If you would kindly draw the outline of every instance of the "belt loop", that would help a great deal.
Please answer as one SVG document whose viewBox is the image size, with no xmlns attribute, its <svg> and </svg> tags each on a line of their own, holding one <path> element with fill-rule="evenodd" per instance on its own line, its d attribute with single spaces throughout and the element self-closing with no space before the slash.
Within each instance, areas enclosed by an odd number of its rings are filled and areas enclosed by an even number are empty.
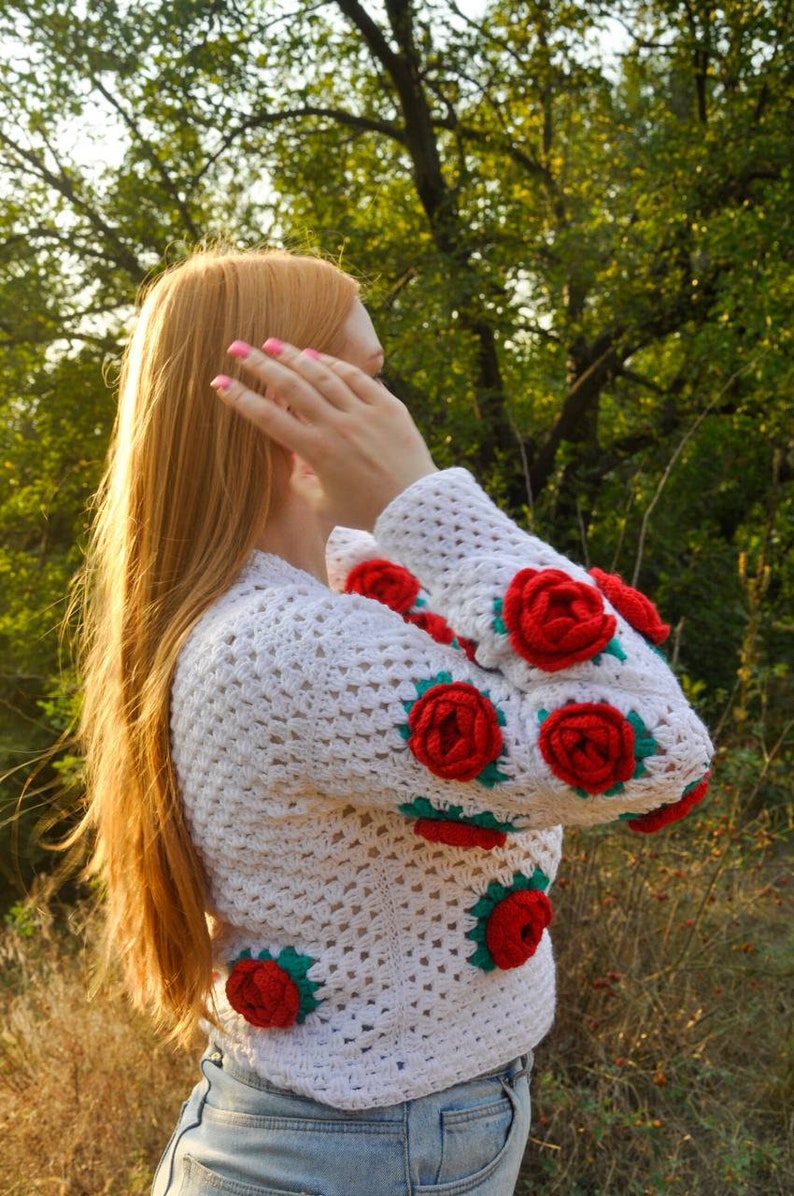
<svg viewBox="0 0 794 1196">
<path fill-rule="evenodd" d="M 222 1069 L 224 1055 L 220 1047 L 216 1044 L 211 1042 L 206 1053 L 202 1061 L 202 1065 L 201 1069 L 203 1073 L 203 1064 L 205 1061 L 214 1065 Z"/>
<path fill-rule="evenodd" d="M 533 1061 L 532 1052 L 528 1052 L 518 1058 L 519 1066 L 510 1077 L 513 1084 L 524 1076 L 529 1076 L 531 1072 Z"/>
</svg>

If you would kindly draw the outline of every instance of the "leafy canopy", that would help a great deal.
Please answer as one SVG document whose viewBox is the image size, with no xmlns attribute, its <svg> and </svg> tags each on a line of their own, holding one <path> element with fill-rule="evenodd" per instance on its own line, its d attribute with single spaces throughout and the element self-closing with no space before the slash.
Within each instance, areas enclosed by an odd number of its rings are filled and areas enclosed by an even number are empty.
<svg viewBox="0 0 794 1196">
<path fill-rule="evenodd" d="M 75 685 L 58 671 L 58 629 L 113 417 L 112 380 L 139 283 L 203 237 L 321 249 L 361 275 L 387 352 L 389 384 L 412 406 L 440 464 L 468 463 L 512 512 L 585 561 L 616 569 L 653 593 L 677 628 L 674 650 L 685 679 L 713 715 L 733 704 L 735 730 L 758 744 L 760 713 L 778 732 L 778 757 L 788 750 L 783 710 L 790 695 L 792 572 L 792 194 L 792 31 L 787 5 L 773 0 L 730 0 L 718 8 L 699 0 L 456 4 L 452 0 L 176 2 L 27 0 L 0 4 L 0 34 L 8 59 L 0 84 L 0 650 L 0 770 L 22 765 L 69 721 Z M 20 790 L 16 773 L 4 785 L 8 809 Z"/>
</svg>

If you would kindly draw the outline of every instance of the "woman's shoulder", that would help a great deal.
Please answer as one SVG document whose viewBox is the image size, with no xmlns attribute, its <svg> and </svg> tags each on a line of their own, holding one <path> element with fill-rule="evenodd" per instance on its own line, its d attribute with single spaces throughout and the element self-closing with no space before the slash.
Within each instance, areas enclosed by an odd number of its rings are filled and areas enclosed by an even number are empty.
<svg viewBox="0 0 794 1196">
<path fill-rule="evenodd" d="M 214 669 L 232 664 L 240 667 L 247 660 L 252 663 L 285 655 L 315 653 L 319 642 L 349 634 L 351 626 L 369 630 L 369 621 L 393 618 L 401 625 L 400 618 L 372 600 L 351 594 L 338 593 L 315 577 L 273 554 L 255 551 L 229 589 L 202 614 L 190 632 L 180 653 L 177 671 Z"/>
<path fill-rule="evenodd" d="M 211 649 L 219 650 L 236 642 L 267 639 L 283 630 L 284 622 L 293 619 L 298 611 L 306 611 L 323 602 L 330 592 L 320 581 L 280 557 L 256 550 L 229 588 L 205 610 L 195 623 L 182 650 L 202 653 Z"/>
</svg>

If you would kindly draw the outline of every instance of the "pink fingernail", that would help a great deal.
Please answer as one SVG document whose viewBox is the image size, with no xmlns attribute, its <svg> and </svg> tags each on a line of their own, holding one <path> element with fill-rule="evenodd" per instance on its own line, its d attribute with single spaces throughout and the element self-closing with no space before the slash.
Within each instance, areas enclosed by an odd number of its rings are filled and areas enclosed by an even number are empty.
<svg viewBox="0 0 794 1196">
<path fill-rule="evenodd" d="M 302 350 L 303 355 L 315 360 L 320 359 L 320 353 L 316 350 L 312 348 L 307 347 Z"/>
<path fill-rule="evenodd" d="M 284 344 L 279 338 L 271 337 L 264 342 L 262 347 L 263 351 L 270 355 L 277 356 L 283 352 Z"/>
<path fill-rule="evenodd" d="M 210 382 L 210 386 L 215 389 L 226 389 L 231 385 L 232 379 L 228 376 L 224 374 L 219 374 Z"/>
<path fill-rule="evenodd" d="M 247 343 L 241 340 L 235 340 L 228 347 L 227 352 L 231 355 L 238 358 L 244 358 L 248 356 L 251 351 L 251 346 Z"/>
</svg>

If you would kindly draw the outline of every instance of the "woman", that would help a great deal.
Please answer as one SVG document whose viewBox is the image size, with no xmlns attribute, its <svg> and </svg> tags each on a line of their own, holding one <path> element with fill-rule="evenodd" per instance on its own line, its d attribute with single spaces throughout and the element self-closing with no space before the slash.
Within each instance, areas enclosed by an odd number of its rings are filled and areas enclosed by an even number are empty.
<svg viewBox="0 0 794 1196">
<path fill-rule="evenodd" d="M 562 824 L 590 825 L 621 818 L 640 831 L 677 818 L 705 793 L 710 741 L 655 647 L 666 632 L 650 602 L 612 575 L 588 574 L 509 522 L 464 470 L 437 471 L 405 407 L 377 381 L 384 354 L 352 280 L 326 261 L 279 253 L 204 252 L 167 271 L 150 289 L 124 362 L 118 423 L 89 555 L 84 724 L 96 868 L 106 881 L 109 934 L 137 1002 L 184 1035 L 201 1019 L 210 1039 L 201 1074 L 156 1173 L 154 1195 L 313 1193 L 319 1196 L 506 1195 L 513 1191 L 529 1127 L 528 1074 L 532 1051 L 554 1017 L 549 891 L 559 860 Z"/>
</svg>

